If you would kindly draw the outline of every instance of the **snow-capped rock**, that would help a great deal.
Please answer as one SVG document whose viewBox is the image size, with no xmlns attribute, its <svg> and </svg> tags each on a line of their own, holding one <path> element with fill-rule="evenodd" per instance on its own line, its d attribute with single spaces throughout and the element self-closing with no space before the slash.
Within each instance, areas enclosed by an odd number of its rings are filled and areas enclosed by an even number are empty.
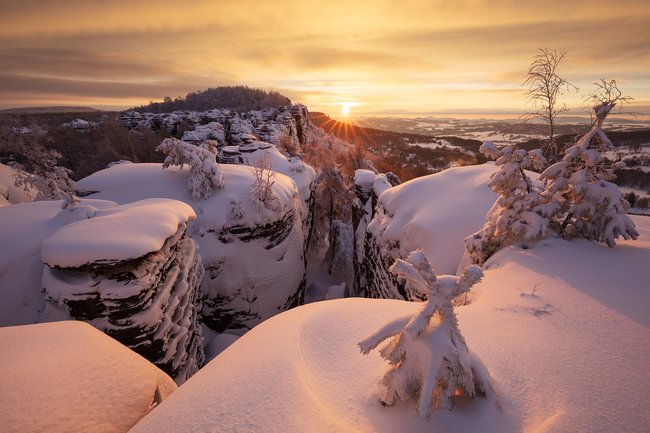
<svg viewBox="0 0 650 433">
<path fill-rule="evenodd" d="M 166 197 L 184 201 L 195 209 L 198 220 L 190 222 L 189 235 L 199 244 L 201 257 L 206 271 L 202 286 L 205 297 L 203 319 L 208 326 L 220 332 L 226 329 L 247 329 L 281 311 L 299 305 L 303 302 L 305 282 L 304 244 L 306 235 L 302 223 L 303 204 L 295 181 L 280 173 L 275 173 L 270 181 L 270 202 L 265 204 L 254 200 L 256 184 L 255 168 L 241 165 L 221 164 L 224 186 L 207 199 L 193 200 L 186 186 L 190 168 L 169 167 L 163 170 L 159 164 L 131 164 L 116 166 L 96 173 L 78 182 L 78 191 L 94 192 L 91 197 L 110 199 L 122 204 L 153 197 Z M 288 169 L 290 164 L 284 159 Z"/>
<path fill-rule="evenodd" d="M 201 298 L 200 287 L 203 271 L 195 242 L 186 237 L 187 221 L 196 217 L 194 211 L 185 203 L 167 199 L 150 199 L 96 211 L 87 219 L 65 225 L 42 243 L 42 257 L 47 266 L 43 275 L 43 285 L 47 302 L 43 319 L 50 321 L 68 317 L 88 322 L 148 359 L 181 384 L 202 366 L 204 359 L 200 321 Z"/>
<path fill-rule="evenodd" d="M 382 298 L 407 299 L 403 286 L 387 270 L 396 259 L 407 257 L 410 251 L 420 248 L 424 251 L 434 271 L 446 274 L 455 274 L 464 253 L 464 239 L 483 225 L 486 213 L 498 197 L 488 187 L 489 176 L 496 170 L 493 163 L 483 165 L 452 168 L 439 173 L 417 178 L 385 191 L 379 197 L 374 216 L 368 226 L 365 238 L 356 240 L 364 243 L 363 269 L 365 278 L 366 296 Z"/>
</svg>

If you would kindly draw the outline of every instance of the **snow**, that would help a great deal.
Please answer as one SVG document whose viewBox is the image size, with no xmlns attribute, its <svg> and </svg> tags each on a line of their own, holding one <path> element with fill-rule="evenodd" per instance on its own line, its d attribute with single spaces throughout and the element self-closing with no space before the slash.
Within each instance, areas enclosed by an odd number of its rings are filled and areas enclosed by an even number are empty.
<svg viewBox="0 0 650 433">
<path fill-rule="evenodd" d="M 410 251 L 422 247 L 434 271 L 446 274 L 455 274 L 464 252 L 463 239 L 480 228 L 485 221 L 485 214 L 492 206 L 497 197 L 489 188 L 488 183 L 489 176 L 497 170 L 493 162 L 482 165 L 452 168 L 435 174 L 414 179 L 385 191 L 379 199 L 379 211 L 368 227 L 368 231 L 381 238 L 382 243 L 400 240 L 400 257 L 406 257 Z M 435 226 L 443 229 L 434 230 Z"/>
<path fill-rule="evenodd" d="M 224 187 L 216 190 L 209 199 L 194 200 L 186 186 L 190 171 L 188 167 L 182 168 L 171 166 L 163 170 L 160 164 L 129 164 L 110 167 L 77 182 L 77 191 L 94 191 L 93 197 L 124 203 L 155 197 L 164 197 L 183 201 L 193 207 L 198 218 L 189 224 L 188 234 L 198 243 L 201 257 L 206 270 L 202 288 L 208 297 L 221 299 L 225 304 L 224 308 L 248 312 L 256 317 L 246 324 L 250 326 L 277 313 L 301 284 L 305 270 L 303 253 L 304 235 L 299 215 L 305 203 L 300 200 L 295 182 L 287 176 L 277 173 L 273 179 L 272 191 L 277 200 L 278 208 L 272 211 L 256 205 L 251 193 L 255 181 L 254 168 L 243 165 L 221 164 Z M 268 239 L 241 241 L 225 230 L 231 228 L 264 226 L 290 216 L 293 211 L 295 216 L 291 231 L 279 245 L 269 245 Z"/>
<path fill-rule="evenodd" d="M 84 322 L 68 321 L 63 322 L 0 328 L 0 345 L 2 352 L 0 359 L 0 429 L 5 432 L 125 432 L 161 401 L 175 391 L 176 385 L 168 376 L 143 358 Z"/>
<path fill-rule="evenodd" d="M 484 280 L 473 287 L 473 303 L 456 309 L 459 325 L 469 348 L 483 361 L 492 377 L 502 410 L 490 398 L 456 401 L 452 411 L 440 410 L 433 412 L 430 420 L 415 416 L 415 400 L 385 408 L 373 398 L 373 386 L 385 371 L 385 362 L 374 351 L 366 358 L 359 353 L 357 343 L 390 321 L 414 314 L 423 304 L 402 301 L 351 298 L 311 304 L 280 314 L 253 329 L 222 353 L 134 427 L 133 432 L 214 431 L 317 432 L 502 432 L 647 432 L 650 421 L 650 375 L 647 361 L 650 357 L 650 318 L 647 314 L 650 297 L 646 282 L 650 280 L 650 218 L 633 217 L 641 235 L 637 241 L 620 241 L 613 250 L 590 241 L 549 239 L 533 244 L 509 246 L 487 261 Z M 433 232 L 445 226 L 430 226 Z"/>
<path fill-rule="evenodd" d="M 120 261 L 142 257 L 147 254 L 161 249 L 166 239 L 178 232 L 179 225 L 197 217 L 190 206 L 177 200 L 163 199 L 147 199 L 137 202 L 97 211 L 92 217 L 65 226 L 44 241 L 42 245 L 42 260 L 51 267 L 64 267 L 69 268 L 82 266 L 91 263 Z"/>
<path fill-rule="evenodd" d="M 229 223 L 228 219 L 229 209 L 225 204 L 237 199 L 243 206 L 246 220 L 254 225 L 267 222 L 269 218 L 258 212 L 251 200 L 247 198 L 254 182 L 253 169 L 247 166 L 221 164 L 225 185 L 223 189 L 216 190 L 213 196 L 206 200 L 193 200 L 186 186 L 190 171 L 189 167 L 182 168 L 171 166 L 163 170 L 160 164 L 152 163 L 118 165 L 98 172 L 77 182 L 76 190 L 82 192 L 96 192 L 92 197 L 123 203 L 158 197 L 170 198 L 190 204 L 195 210 L 200 221 L 204 216 L 209 218 L 211 228 L 218 228 Z M 273 191 L 280 199 L 285 210 L 292 205 L 296 186 L 291 179 L 282 175 L 277 175 L 274 179 Z"/>
<path fill-rule="evenodd" d="M 42 201 L 18 204 L 0 208 L 0 280 L 0 326 L 29 324 L 38 322 L 44 305 L 44 297 L 41 291 L 41 280 L 44 266 L 41 259 L 41 243 L 62 227 L 73 222 L 87 219 L 89 212 L 93 213 L 116 206 L 114 202 L 102 200 L 92 200 L 84 199 L 74 210 L 61 209 L 62 201 Z"/>
</svg>

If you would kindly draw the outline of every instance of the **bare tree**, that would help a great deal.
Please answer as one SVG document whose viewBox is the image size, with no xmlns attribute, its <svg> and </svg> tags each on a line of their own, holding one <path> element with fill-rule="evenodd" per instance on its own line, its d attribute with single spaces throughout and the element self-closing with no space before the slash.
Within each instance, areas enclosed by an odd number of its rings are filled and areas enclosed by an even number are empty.
<svg viewBox="0 0 650 433">
<path fill-rule="evenodd" d="M 570 83 L 565 79 L 557 74 L 558 67 L 566 55 L 567 51 L 560 51 L 544 49 L 539 49 L 525 76 L 524 85 L 528 87 L 526 93 L 528 100 L 534 106 L 534 111 L 525 113 L 524 117 L 531 119 L 539 119 L 546 127 L 546 136 L 542 148 L 544 153 L 550 164 L 560 158 L 560 151 L 556 139 L 556 119 L 559 114 L 569 110 L 564 103 L 560 104 L 559 99 L 564 89 L 568 90 L 572 88 L 577 90 L 577 87 Z"/>
<path fill-rule="evenodd" d="M 278 198 L 274 193 L 272 188 L 275 182 L 274 179 L 277 173 L 272 169 L 272 163 L 270 157 L 267 155 L 255 162 L 252 166 L 254 171 L 255 181 L 251 193 L 253 198 L 256 203 L 270 210 L 277 210 Z"/>
</svg>

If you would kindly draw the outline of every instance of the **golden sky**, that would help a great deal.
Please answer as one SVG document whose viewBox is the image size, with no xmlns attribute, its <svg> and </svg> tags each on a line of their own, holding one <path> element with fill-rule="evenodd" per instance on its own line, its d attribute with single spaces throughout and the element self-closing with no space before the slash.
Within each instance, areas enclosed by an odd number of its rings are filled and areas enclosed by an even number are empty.
<svg viewBox="0 0 650 433">
<path fill-rule="evenodd" d="M 358 115 L 413 115 L 446 113 L 455 115 L 521 113 L 526 107 L 522 84 L 527 67 L 539 47 L 569 51 L 558 72 L 581 89 L 565 96 L 567 104 L 577 108 L 599 78 L 615 78 L 623 92 L 635 98 L 631 109 L 650 114 L 650 0 L 554 0 L 536 1 L 514 0 L 443 0 L 418 1 L 402 0 L 341 1 L 185 0 L 0 0 L 0 108 L 42 105 L 84 105 L 125 108 L 170 96 L 183 96 L 189 91 L 222 85 L 245 85 L 276 90 L 314 110 L 339 115 L 343 103 Z"/>
</svg>

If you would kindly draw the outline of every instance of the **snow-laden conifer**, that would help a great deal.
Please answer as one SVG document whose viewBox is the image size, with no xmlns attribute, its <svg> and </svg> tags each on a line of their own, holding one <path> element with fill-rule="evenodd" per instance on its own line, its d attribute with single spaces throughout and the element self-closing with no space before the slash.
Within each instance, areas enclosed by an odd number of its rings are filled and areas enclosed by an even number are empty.
<svg viewBox="0 0 650 433">
<path fill-rule="evenodd" d="M 481 153 L 496 160 L 496 165 L 500 168 L 491 176 L 488 184 L 495 193 L 500 195 L 486 215 L 486 222 L 480 230 L 465 239 L 465 248 L 472 262 L 482 264 L 502 246 L 517 239 L 529 239 L 545 234 L 548 226 L 548 220 L 542 216 L 536 208 L 540 203 L 541 197 L 539 188 L 526 174 L 524 169 L 542 169 L 546 163 L 540 149 L 528 151 L 511 146 L 506 146 L 498 148 L 494 143 L 487 141 L 480 148 Z"/>
<path fill-rule="evenodd" d="M 563 159 L 547 168 L 540 176 L 546 183 L 543 195 L 547 203 L 539 208 L 551 221 L 561 236 L 568 238 L 583 238 L 606 243 L 610 247 L 614 247 L 616 238 L 635 239 L 639 236 L 633 222 L 626 213 L 629 209 L 629 204 L 616 184 L 609 181 L 615 178 L 614 170 L 625 163 L 610 163 L 604 156 L 605 152 L 612 151 L 615 147 L 603 131 L 602 126 L 607 116 L 617 103 L 625 101 L 613 82 L 602 81 L 601 88 L 606 92 L 593 98 L 596 103 L 592 109 L 594 121 L 589 131 L 572 146 L 567 149 Z"/>
<path fill-rule="evenodd" d="M 483 365 L 468 349 L 464 339 L 459 330 L 452 302 L 453 298 L 470 290 L 471 286 L 482 278 L 482 269 L 474 265 L 469 267 L 459 276 L 444 275 L 437 278 L 422 250 L 415 250 L 410 253 L 406 260 L 398 259 L 389 270 L 402 279 L 416 291 L 427 295 L 427 300 L 416 314 L 392 321 L 359 343 L 362 354 L 367 354 L 381 343 L 388 340 L 380 350 L 381 355 L 391 366 L 378 383 L 378 398 L 384 405 L 392 405 L 398 400 L 405 401 L 417 395 L 418 399 L 416 411 L 418 415 L 430 416 L 433 409 L 441 407 L 451 409 L 453 397 L 457 395 L 472 397 L 490 392 L 489 378 Z"/>
<path fill-rule="evenodd" d="M 224 187 L 222 173 L 220 168 L 216 161 L 215 150 L 210 144 L 199 147 L 174 138 L 165 138 L 156 150 L 164 153 L 167 155 L 163 164 L 163 168 L 167 168 L 171 165 L 177 165 L 182 168 L 185 164 L 190 167 L 191 173 L 188 179 L 188 188 L 194 200 L 198 200 L 202 198 L 208 198 L 213 195 L 214 189 L 218 189 Z"/>
</svg>

